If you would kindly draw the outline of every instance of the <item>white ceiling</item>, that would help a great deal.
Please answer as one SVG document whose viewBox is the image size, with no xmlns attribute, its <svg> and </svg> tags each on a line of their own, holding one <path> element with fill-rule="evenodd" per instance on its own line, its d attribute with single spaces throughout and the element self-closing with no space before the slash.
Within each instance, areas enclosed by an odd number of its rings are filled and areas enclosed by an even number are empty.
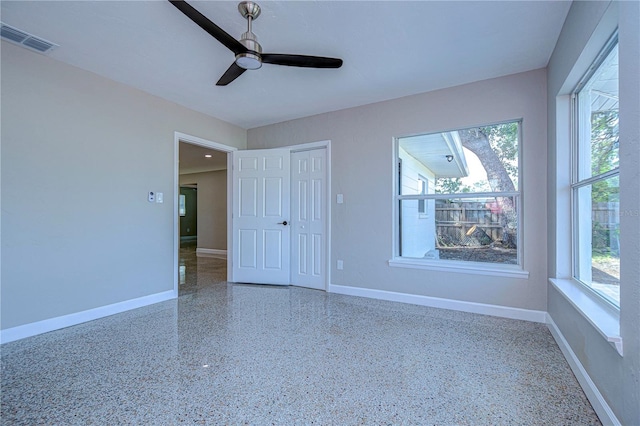
<svg viewBox="0 0 640 426">
<path fill-rule="evenodd" d="M 180 142 L 179 147 L 179 172 L 181 175 L 186 174 L 228 169 L 227 168 L 227 153 L 188 143 Z M 212 157 L 204 157 L 209 154 Z"/>
<path fill-rule="evenodd" d="M 233 61 L 233 54 L 185 16 L 167 1 L 4 1 L 0 2 L 2 22 L 60 45 L 49 56 L 248 129 L 259 126 L 544 67 L 548 62 L 571 2 L 558 1 L 261 1 L 262 13 L 252 27 L 266 52 L 302 54 L 343 58 L 345 64 L 339 70 L 295 68 L 265 64 L 260 70 L 247 72 L 227 87 L 216 87 L 215 83 Z M 191 1 L 193 6 L 237 39 L 245 30 L 246 22 L 237 11 L 237 3 L 229 1 Z"/>
</svg>

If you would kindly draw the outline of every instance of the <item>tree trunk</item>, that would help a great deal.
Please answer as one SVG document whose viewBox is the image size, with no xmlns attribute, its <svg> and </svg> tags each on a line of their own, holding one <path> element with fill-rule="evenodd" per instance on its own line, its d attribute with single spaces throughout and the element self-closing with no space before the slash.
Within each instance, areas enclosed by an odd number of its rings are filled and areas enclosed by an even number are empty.
<svg viewBox="0 0 640 426">
<path fill-rule="evenodd" d="M 495 192 L 512 192 L 516 190 L 506 169 L 500 159 L 491 146 L 485 133 L 479 128 L 458 131 L 463 146 L 477 155 L 485 169 L 490 187 Z"/>
<path fill-rule="evenodd" d="M 486 171 L 489 185 L 493 192 L 515 192 L 515 187 L 506 169 L 498 156 L 491 146 L 487 135 L 479 128 L 474 128 L 458 131 L 463 146 L 476 154 Z M 496 200 L 498 202 L 500 209 L 499 215 L 502 228 L 502 244 L 506 247 L 517 247 L 516 228 L 510 225 L 516 224 L 517 217 L 515 211 L 512 197 L 497 197 Z"/>
</svg>

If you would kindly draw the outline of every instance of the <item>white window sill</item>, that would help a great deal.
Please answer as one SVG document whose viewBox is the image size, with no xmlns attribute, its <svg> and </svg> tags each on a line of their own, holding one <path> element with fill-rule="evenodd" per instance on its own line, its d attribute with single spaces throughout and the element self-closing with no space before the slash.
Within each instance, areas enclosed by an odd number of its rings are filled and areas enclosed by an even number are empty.
<svg viewBox="0 0 640 426">
<path fill-rule="evenodd" d="M 520 266 L 516 265 L 493 264 L 476 262 L 471 262 L 447 260 L 438 260 L 411 258 L 393 258 L 387 262 L 391 267 L 396 267 L 437 271 L 472 274 L 475 275 L 484 275 L 524 279 L 528 279 L 529 275 L 529 271 L 524 271 Z"/>
<path fill-rule="evenodd" d="M 583 285 L 572 279 L 561 279 L 553 278 L 548 280 L 594 328 L 613 346 L 622 357 L 623 353 L 623 342 L 620 333 L 620 320 L 619 311 L 612 307 L 606 302 L 591 294 Z"/>
</svg>

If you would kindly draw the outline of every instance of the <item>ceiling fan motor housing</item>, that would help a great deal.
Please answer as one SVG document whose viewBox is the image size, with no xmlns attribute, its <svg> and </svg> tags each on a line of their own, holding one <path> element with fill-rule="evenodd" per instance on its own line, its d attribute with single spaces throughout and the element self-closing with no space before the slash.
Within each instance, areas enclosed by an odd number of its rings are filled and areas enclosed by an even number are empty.
<svg viewBox="0 0 640 426">
<path fill-rule="evenodd" d="M 239 42 L 250 51 L 237 54 L 236 57 L 236 64 L 245 69 L 259 69 L 262 65 L 262 60 L 260 56 L 262 49 L 256 38 L 255 34 L 249 32 L 245 32 Z"/>
<path fill-rule="evenodd" d="M 251 30 L 251 26 L 252 20 L 256 19 L 260 14 L 261 10 L 258 4 L 251 1 L 244 1 L 238 4 L 238 9 L 241 14 L 248 22 L 248 28 L 247 32 L 243 33 L 239 41 L 239 42 L 250 51 L 236 54 L 236 64 L 242 68 L 251 70 L 258 69 L 262 66 L 262 59 L 260 55 L 262 51 L 261 45 L 257 42 L 257 37 Z"/>
</svg>

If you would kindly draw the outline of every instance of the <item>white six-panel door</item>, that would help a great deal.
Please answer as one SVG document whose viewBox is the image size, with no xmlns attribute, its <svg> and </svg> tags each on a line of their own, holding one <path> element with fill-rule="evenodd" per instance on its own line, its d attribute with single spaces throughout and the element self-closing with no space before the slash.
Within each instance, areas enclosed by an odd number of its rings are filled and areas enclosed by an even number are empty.
<svg viewBox="0 0 640 426">
<path fill-rule="evenodd" d="M 291 199 L 292 242 L 291 253 L 291 281 L 293 285 L 325 290 L 325 259 L 326 255 L 325 208 L 324 204 L 326 199 L 326 149 L 316 149 L 309 151 L 295 152 L 291 154 L 291 188 L 292 192 Z"/>
<path fill-rule="evenodd" d="M 232 282 L 268 284 L 290 284 L 290 176 L 290 153 L 288 149 L 268 149 L 260 150 L 233 151 L 233 168 L 232 172 L 233 184 L 232 231 L 233 235 Z"/>
</svg>

